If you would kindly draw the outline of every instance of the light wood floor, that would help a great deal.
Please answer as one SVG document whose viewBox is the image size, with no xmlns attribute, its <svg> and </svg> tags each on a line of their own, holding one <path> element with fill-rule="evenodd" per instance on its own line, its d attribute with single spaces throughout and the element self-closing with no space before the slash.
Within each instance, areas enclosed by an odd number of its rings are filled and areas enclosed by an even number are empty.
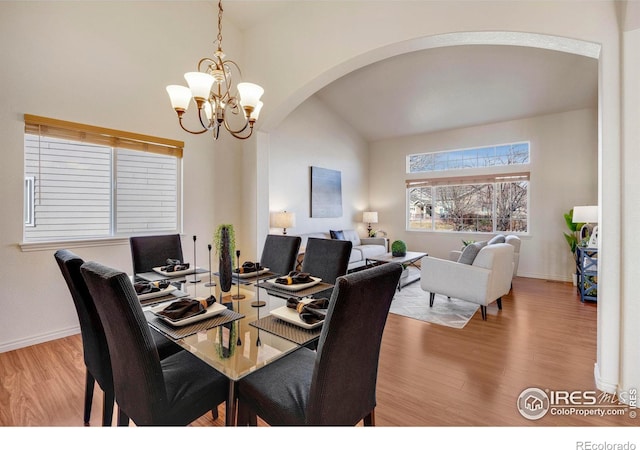
<svg viewBox="0 0 640 450">
<path fill-rule="evenodd" d="M 383 338 L 380 360 L 377 395 L 376 424 L 383 427 L 412 426 L 637 426 L 640 420 L 623 417 L 546 416 L 536 422 L 522 418 L 516 407 L 517 398 L 525 388 L 534 387 L 553 390 L 595 390 L 593 373 L 596 351 L 596 304 L 581 304 L 572 284 L 517 277 L 511 294 L 503 299 L 503 310 L 483 323 L 479 310 L 462 331 L 390 314 Z M 84 372 L 81 337 L 77 335 L 51 342 L 0 354 L 0 426 L 82 426 Z M 101 391 L 96 387 L 91 424 L 99 425 L 101 416 Z M 220 408 L 220 418 L 214 422 L 210 415 L 200 418 L 193 426 L 224 426 L 224 408 Z"/>
</svg>

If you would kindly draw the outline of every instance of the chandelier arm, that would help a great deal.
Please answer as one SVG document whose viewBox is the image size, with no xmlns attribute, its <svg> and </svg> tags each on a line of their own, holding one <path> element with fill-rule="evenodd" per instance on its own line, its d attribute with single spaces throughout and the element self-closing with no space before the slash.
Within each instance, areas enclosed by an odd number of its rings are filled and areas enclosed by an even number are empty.
<svg viewBox="0 0 640 450">
<path fill-rule="evenodd" d="M 183 123 L 182 117 L 180 114 L 179 119 L 179 123 L 182 129 L 187 132 L 191 134 L 197 135 L 202 134 L 208 131 L 210 131 L 206 128 L 202 129 L 204 130 L 196 131 L 192 131 L 186 128 Z"/>
<path fill-rule="evenodd" d="M 207 62 L 216 66 L 217 69 L 218 63 L 218 62 L 213 59 L 208 57 L 203 57 L 198 63 L 197 67 L 198 71 L 202 71 L 202 67 L 201 67 L 204 62 Z"/>
</svg>

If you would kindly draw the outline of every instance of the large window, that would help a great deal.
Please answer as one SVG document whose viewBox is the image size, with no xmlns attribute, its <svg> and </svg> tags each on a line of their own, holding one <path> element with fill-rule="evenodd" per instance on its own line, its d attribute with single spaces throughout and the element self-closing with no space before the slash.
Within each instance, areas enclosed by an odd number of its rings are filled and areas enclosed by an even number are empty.
<svg viewBox="0 0 640 450">
<path fill-rule="evenodd" d="M 528 232 L 529 202 L 529 172 L 511 172 L 503 167 L 499 174 L 495 174 L 496 166 L 517 166 L 519 170 L 529 163 L 529 143 L 521 143 L 407 156 L 407 168 L 409 173 L 438 171 L 454 173 L 465 173 L 465 169 L 472 169 L 479 175 L 467 176 L 435 177 L 431 178 L 407 180 L 408 229 L 418 231 L 479 232 Z"/>
<path fill-rule="evenodd" d="M 181 225 L 181 170 L 182 142 L 33 116 L 25 115 L 25 207 L 24 242 L 102 238 L 161 232 L 179 232 Z"/>
</svg>

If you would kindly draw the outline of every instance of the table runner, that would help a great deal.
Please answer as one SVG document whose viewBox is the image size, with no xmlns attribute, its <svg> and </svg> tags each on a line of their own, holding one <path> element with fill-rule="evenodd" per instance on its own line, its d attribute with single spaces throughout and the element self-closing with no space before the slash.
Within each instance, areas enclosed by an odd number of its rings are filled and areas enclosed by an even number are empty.
<svg viewBox="0 0 640 450">
<path fill-rule="evenodd" d="M 145 311 L 145 317 L 150 325 L 174 339 L 180 339 L 199 332 L 203 331 L 243 318 L 244 315 L 234 311 L 226 310 L 211 318 L 196 322 L 185 326 L 175 327 L 170 325 L 158 317 L 150 311 Z"/>
<path fill-rule="evenodd" d="M 288 340 L 302 346 L 318 338 L 321 334 L 322 326 L 308 330 L 281 320 L 273 316 L 270 315 L 250 323 L 250 325 Z"/>
</svg>

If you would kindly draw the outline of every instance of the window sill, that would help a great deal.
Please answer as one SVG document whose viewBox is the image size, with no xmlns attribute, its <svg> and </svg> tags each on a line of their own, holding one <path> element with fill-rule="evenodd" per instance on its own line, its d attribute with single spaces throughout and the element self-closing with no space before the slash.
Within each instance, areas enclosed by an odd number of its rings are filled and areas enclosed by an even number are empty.
<svg viewBox="0 0 640 450">
<path fill-rule="evenodd" d="M 112 238 L 86 239 L 80 240 L 43 241 L 41 242 L 22 242 L 18 244 L 22 252 L 43 251 L 47 251 L 56 250 L 64 248 L 101 247 L 99 246 L 129 245 L 129 237 L 114 237 Z"/>
</svg>

